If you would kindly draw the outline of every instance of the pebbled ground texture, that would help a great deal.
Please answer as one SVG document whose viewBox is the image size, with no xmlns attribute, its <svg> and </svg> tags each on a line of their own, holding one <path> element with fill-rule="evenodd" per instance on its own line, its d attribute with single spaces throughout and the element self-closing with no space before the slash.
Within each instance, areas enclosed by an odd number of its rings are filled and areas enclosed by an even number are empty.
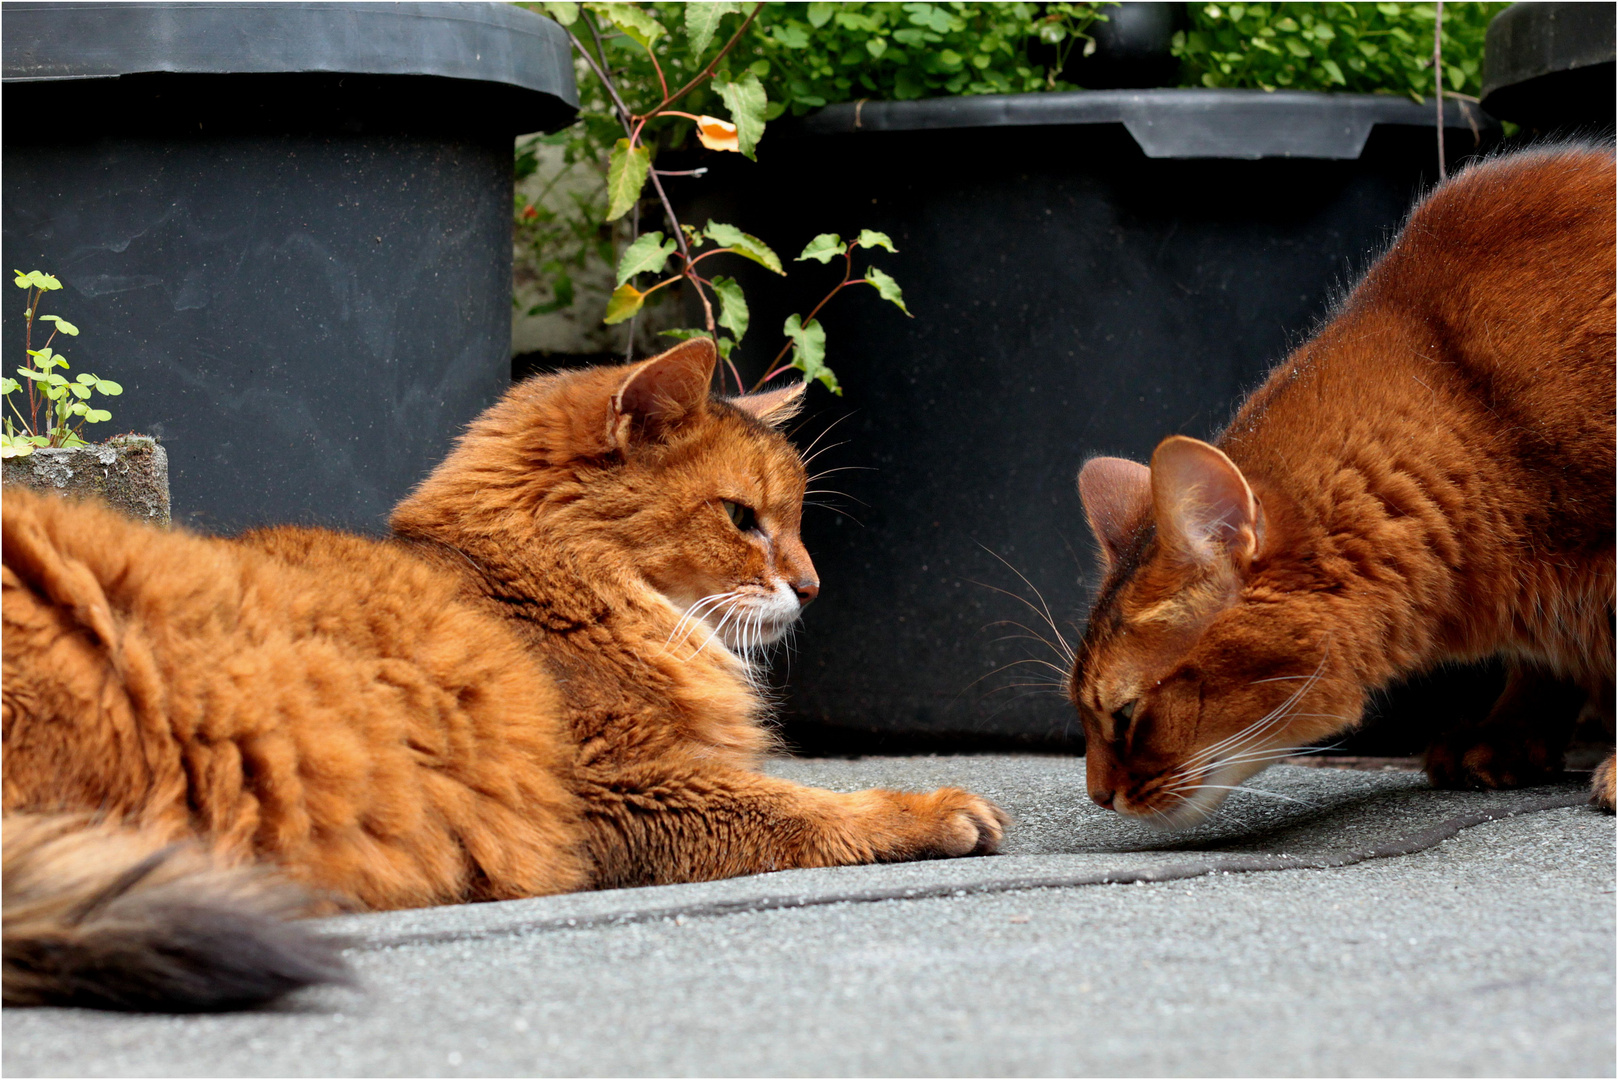
<svg viewBox="0 0 1618 1080">
<path fill-rule="evenodd" d="M 1504 792 L 1433 792 L 1419 774 L 1274 767 L 1252 783 L 1270 794 L 1237 792 L 1213 822 L 1168 836 L 1097 809 L 1084 795 L 1082 759 L 989 756 L 777 761 L 773 773 L 833 788 L 963 786 L 998 800 L 1016 819 L 1000 857 L 791 872 L 726 881 L 330 919 L 325 927 L 348 938 L 362 989 L 311 991 L 271 1012 L 216 1016 L 127 1016 L 68 1010 L 5 1010 L 3 1068 L 7 1076 L 62 1075 L 1615 1075 L 1615 819 L 1586 809 L 1577 784 Z"/>
</svg>

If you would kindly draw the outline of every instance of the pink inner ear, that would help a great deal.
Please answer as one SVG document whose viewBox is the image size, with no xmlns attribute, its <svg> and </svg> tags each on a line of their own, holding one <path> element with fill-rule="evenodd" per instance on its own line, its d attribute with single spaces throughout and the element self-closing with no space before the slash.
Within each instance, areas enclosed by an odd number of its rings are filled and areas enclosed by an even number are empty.
<svg viewBox="0 0 1618 1080">
<path fill-rule="evenodd" d="M 619 389 L 614 401 L 615 410 L 619 415 L 637 417 L 649 425 L 655 426 L 673 423 L 699 410 L 708 398 L 711 379 L 717 357 L 712 342 L 706 338 L 694 338 L 643 363 L 634 369 Z"/>
<path fill-rule="evenodd" d="M 1250 557 L 1256 540 L 1257 508 L 1250 487 L 1237 466 L 1226 455 L 1206 442 L 1176 435 L 1160 444 L 1153 456 L 1151 467 L 1152 498 L 1159 534 L 1182 551 L 1204 561 L 1226 551 Z"/>
<path fill-rule="evenodd" d="M 1078 479 L 1078 488 L 1088 521 L 1101 547 L 1103 556 L 1109 566 L 1116 562 L 1151 504 L 1151 474 L 1147 466 L 1121 458 L 1101 457 L 1088 461 L 1081 470 Z"/>
<path fill-rule="evenodd" d="M 777 427 L 789 420 L 798 413 L 802 405 L 807 384 L 800 382 L 790 386 L 769 391 L 729 398 L 729 403 L 763 422 Z"/>
</svg>

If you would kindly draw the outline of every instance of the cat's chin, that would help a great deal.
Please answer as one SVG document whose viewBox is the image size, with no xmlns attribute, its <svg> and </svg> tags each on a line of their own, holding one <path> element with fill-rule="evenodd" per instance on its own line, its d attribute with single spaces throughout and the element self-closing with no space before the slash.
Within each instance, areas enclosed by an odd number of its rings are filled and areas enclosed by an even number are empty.
<svg viewBox="0 0 1618 1080">
<path fill-rule="evenodd" d="M 1192 828 L 1208 820 L 1222 805 L 1233 789 L 1265 768 L 1265 764 L 1227 764 L 1205 774 L 1195 786 L 1179 789 L 1178 793 L 1170 797 L 1173 805 L 1166 807 L 1153 807 L 1148 804 L 1132 805 L 1121 800 L 1114 805 L 1119 812 L 1161 832 L 1177 832 Z"/>
</svg>

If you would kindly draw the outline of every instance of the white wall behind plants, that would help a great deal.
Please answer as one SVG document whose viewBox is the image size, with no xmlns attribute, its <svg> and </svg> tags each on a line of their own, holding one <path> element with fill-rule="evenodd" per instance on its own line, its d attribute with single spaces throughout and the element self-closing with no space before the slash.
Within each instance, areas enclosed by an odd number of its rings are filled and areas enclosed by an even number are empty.
<svg viewBox="0 0 1618 1080">
<path fill-rule="evenodd" d="M 527 315 L 528 310 L 551 296 L 519 244 L 514 253 L 511 351 L 513 356 L 531 353 L 586 354 L 623 354 L 627 343 L 628 325 L 606 326 L 602 323 L 608 297 L 615 286 L 614 268 L 593 257 L 584 271 L 573 274 L 576 302 L 566 309 L 539 315 Z M 636 356 L 651 355 L 673 344 L 673 339 L 658 336 L 658 331 L 686 324 L 678 294 L 647 306 L 635 321 Z M 538 199 L 555 176 L 565 169 L 562 147 L 537 146 L 539 164 L 534 174 L 518 182 L 517 191 L 532 200 Z M 588 194 L 604 186 L 601 177 L 588 167 L 574 166 L 549 190 L 549 204 L 559 209 L 571 205 L 569 194 Z M 620 222 L 619 251 L 630 240 L 628 219 Z M 677 286 L 663 292 L 674 293 Z"/>
</svg>

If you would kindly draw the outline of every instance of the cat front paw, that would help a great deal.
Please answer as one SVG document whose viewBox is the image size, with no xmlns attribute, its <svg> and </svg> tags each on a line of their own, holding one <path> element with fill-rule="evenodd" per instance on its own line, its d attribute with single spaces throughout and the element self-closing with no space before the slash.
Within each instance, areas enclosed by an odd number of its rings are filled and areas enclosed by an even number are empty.
<svg viewBox="0 0 1618 1080">
<path fill-rule="evenodd" d="M 909 796 L 914 801 L 908 809 L 932 826 L 930 836 L 925 838 L 914 858 L 931 858 L 994 854 L 998 852 L 1011 819 L 1005 811 L 989 800 L 958 788 L 942 788 L 929 793 Z"/>
</svg>

